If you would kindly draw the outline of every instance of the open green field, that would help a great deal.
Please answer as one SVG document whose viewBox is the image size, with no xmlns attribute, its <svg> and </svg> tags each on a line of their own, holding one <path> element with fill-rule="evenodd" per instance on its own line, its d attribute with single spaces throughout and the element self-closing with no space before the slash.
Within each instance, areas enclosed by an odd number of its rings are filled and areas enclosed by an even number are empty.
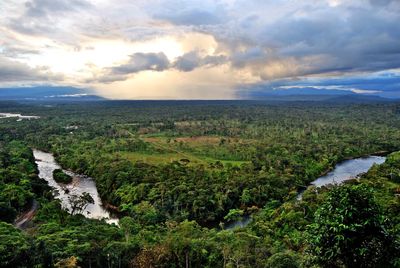
<svg viewBox="0 0 400 268">
<path fill-rule="evenodd" d="M 133 160 L 138 160 L 142 157 L 142 161 L 159 162 L 164 162 L 178 161 L 182 159 L 188 159 L 191 164 L 205 164 L 214 163 L 218 161 L 224 164 L 238 165 L 249 162 L 249 161 L 244 152 L 244 146 L 250 144 L 250 141 L 244 141 L 240 139 L 230 139 L 229 137 L 207 136 L 176 137 L 172 138 L 163 136 L 141 135 L 140 139 L 149 144 L 152 148 L 160 150 L 162 152 L 157 154 L 150 153 L 150 157 L 140 153 L 129 153 L 129 158 Z"/>
</svg>

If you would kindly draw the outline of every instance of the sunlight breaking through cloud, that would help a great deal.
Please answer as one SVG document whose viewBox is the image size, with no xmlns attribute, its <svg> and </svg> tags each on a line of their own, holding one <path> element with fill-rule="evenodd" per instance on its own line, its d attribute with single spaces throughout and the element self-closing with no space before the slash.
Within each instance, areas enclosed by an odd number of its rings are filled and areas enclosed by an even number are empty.
<svg viewBox="0 0 400 268">
<path fill-rule="evenodd" d="M 45 0 L 12 0 L 0 4 L 0 64 L 4 67 L 0 74 L 0 85 L 49 84 L 75 86 L 97 90 L 102 95 L 117 98 L 139 98 L 146 95 L 155 98 L 236 98 L 241 96 L 241 89 L 258 88 L 260 84 L 273 83 L 284 80 L 294 80 L 301 81 L 310 77 L 331 78 L 329 77 L 373 76 L 376 72 L 400 69 L 400 29 L 397 25 L 400 18 L 400 1 L 365 0 L 343 1 L 338 0 L 308 1 L 177 1 L 127 1 L 89 0 L 85 1 Z M 348 90 L 355 93 L 380 93 L 386 89 L 339 88 L 335 85 L 324 85 L 325 90 Z"/>
</svg>

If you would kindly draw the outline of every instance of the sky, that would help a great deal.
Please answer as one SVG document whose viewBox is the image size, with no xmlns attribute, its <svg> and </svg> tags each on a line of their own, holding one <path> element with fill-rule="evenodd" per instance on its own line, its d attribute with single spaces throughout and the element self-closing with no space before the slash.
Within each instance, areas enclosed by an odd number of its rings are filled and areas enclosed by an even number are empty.
<svg viewBox="0 0 400 268">
<path fill-rule="evenodd" d="M 323 91 L 333 90 L 361 94 L 375 94 L 387 97 L 400 97 L 400 0 L 167 0 L 2 0 L 0 4 L 0 87 L 22 87 L 38 85 L 71 86 L 93 90 L 102 96 L 114 99 L 228 99 L 249 98 L 276 91 L 311 89 Z"/>
</svg>

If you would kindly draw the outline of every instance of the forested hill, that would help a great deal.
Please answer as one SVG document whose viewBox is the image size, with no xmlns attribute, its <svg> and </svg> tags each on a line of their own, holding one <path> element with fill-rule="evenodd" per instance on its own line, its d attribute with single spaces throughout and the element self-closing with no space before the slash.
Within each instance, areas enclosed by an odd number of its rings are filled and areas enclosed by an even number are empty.
<svg viewBox="0 0 400 268">
<path fill-rule="evenodd" d="M 107 102 L 32 104 L 0 103 L 0 113 L 10 112 L 40 117 L 26 119 L 13 117 L 0 118 L 0 266 L 9 267 L 236 267 L 396 267 L 399 263 L 400 160 L 399 153 L 390 153 L 400 151 L 400 103 L 380 103 L 330 104 L 318 102 L 269 103 L 255 102 L 187 102 Z M 38 179 L 32 148 L 53 153 L 61 167 L 93 178 L 103 202 L 119 216 L 119 227 L 63 210 L 43 180 Z M 304 192 L 302 200 L 296 200 L 297 193 L 315 179 L 333 168 L 341 161 L 374 153 L 389 154 L 385 164 L 373 167 L 367 174 L 342 186 L 317 189 L 310 187 Z M 37 202 L 38 208 L 24 230 L 18 230 L 15 222 Z M 232 230 L 223 230 L 227 224 L 247 217 L 253 219 L 246 227 Z"/>
</svg>

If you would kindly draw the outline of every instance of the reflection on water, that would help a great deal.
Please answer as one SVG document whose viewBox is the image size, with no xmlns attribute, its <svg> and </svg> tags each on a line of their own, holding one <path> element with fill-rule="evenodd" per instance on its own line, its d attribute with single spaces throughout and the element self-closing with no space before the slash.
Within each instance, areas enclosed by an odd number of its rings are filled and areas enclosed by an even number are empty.
<svg viewBox="0 0 400 268">
<path fill-rule="evenodd" d="M 378 156 L 369 156 L 367 157 L 358 158 L 344 161 L 336 165 L 334 170 L 323 176 L 317 179 L 309 184 L 318 187 L 320 187 L 331 184 L 341 184 L 342 182 L 356 178 L 359 175 L 366 172 L 375 164 L 380 164 L 385 163 L 386 157 Z M 302 200 L 302 192 L 297 196 L 297 200 Z"/>
<path fill-rule="evenodd" d="M 39 177 L 45 179 L 54 190 L 54 196 L 61 201 L 62 207 L 71 212 L 71 205 L 69 197 L 73 195 L 80 195 L 85 192 L 89 193 L 94 200 L 94 204 L 90 204 L 80 213 L 89 218 L 99 219 L 106 218 L 108 223 L 118 223 L 118 219 L 111 216 L 109 212 L 102 207 L 102 203 L 97 190 L 94 180 L 88 177 L 79 175 L 69 171 L 65 172 L 73 178 L 73 182 L 66 185 L 57 183 L 53 177 L 53 171 L 61 168 L 56 162 L 52 154 L 43 152 L 38 150 L 32 150 L 37 163 L 39 172 Z"/>
<path fill-rule="evenodd" d="M 310 184 L 319 187 L 331 184 L 339 184 L 345 181 L 356 178 L 359 175 L 366 172 L 375 164 L 380 164 L 385 163 L 386 157 L 376 156 L 370 156 L 366 157 L 358 158 L 355 159 L 347 160 L 336 165 L 334 170 L 330 172 L 326 175 L 318 178 Z M 245 227 L 247 225 L 251 222 L 251 218 L 248 216 L 242 218 L 243 219 L 227 224 L 224 229 L 228 230 Z M 302 191 L 297 196 L 297 200 L 302 200 Z"/>
<path fill-rule="evenodd" d="M 16 118 L 14 117 L 18 118 L 18 122 L 19 121 L 23 119 L 38 119 L 41 117 L 37 116 L 24 116 L 20 114 L 14 113 L 0 113 L 0 118 Z"/>
<path fill-rule="evenodd" d="M 359 158 L 345 161 L 337 165 L 334 170 L 326 175 L 319 178 L 310 184 L 317 186 L 315 187 L 320 187 L 328 184 L 332 184 L 336 183 L 339 184 L 347 180 L 353 179 L 362 173 L 366 172 L 375 164 L 381 164 L 385 162 L 386 157 L 376 156 L 371 156 L 367 157 Z"/>
<path fill-rule="evenodd" d="M 232 230 L 238 228 L 242 228 L 246 226 L 251 222 L 252 218 L 250 216 L 246 215 L 247 216 L 243 216 L 242 219 L 225 224 L 224 228 L 222 229 L 228 230 Z"/>
</svg>

